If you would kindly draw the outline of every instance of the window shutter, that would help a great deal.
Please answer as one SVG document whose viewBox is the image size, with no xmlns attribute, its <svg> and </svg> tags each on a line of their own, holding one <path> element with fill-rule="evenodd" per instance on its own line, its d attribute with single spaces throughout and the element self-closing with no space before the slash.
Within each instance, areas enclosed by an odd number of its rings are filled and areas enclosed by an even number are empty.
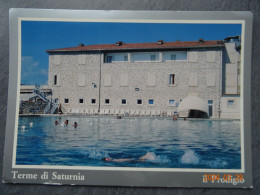
<svg viewBox="0 0 260 195">
<path fill-rule="evenodd" d="M 150 86 L 155 86 L 155 73 L 149 73 L 147 76 L 147 85 Z"/>
<path fill-rule="evenodd" d="M 198 60 L 198 52 L 196 51 L 191 51 L 193 52 L 189 52 L 189 62 L 197 62 Z"/>
<path fill-rule="evenodd" d="M 59 65 L 60 63 L 60 55 L 54 55 L 54 65 Z"/>
<path fill-rule="evenodd" d="M 207 73 L 207 86 L 215 86 L 215 74 L 213 73 Z"/>
<path fill-rule="evenodd" d="M 84 55 L 79 55 L 78 58 L 79 64 L 84 65 L 82 64 L 86 64 L 86 56 Z"/>
<path fill-rule="evenodd" d="M 120 79 L 120 86 L 125 86 L 123 87 L 128 86 L 128 74 L 121 74 Z"/>
<path fill-rule="evenodd" d="M 207 62 L 215 62 L 215 51 L 207 51 Z"/>
<path fill-rule="evenodd" d="M 189 86 L 197 86 L 197 73 L 190 73 L 189 76 Z"/>
<path fill-rule="evenodd" d="M 85 73 L 80 73 L 78 76 L 78 86 L 85 86 L 85 84 L 86 78 Z"/>
<path fill-rule="evenodd" d="M 106 87 L 111 86 L 111 74 L 104 74 L 104 86 Z"/>
<path fill-rule="evenodd" d="M 178 83 L 178 78 L 175 73 L 175 85 L 179 84 Z"/>
</svg>

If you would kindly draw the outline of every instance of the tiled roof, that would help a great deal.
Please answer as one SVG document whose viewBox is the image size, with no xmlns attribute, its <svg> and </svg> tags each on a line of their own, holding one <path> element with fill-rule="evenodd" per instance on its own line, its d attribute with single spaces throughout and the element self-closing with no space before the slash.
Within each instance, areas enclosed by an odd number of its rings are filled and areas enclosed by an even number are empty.
<svg viewBox="0 0 260 195">
<path fill-rule="evenodd" d="M 59 49 L 53 49 L 47 50 L 45 51 L 49 53 L 56 52 L 66 52 L 87 51 L 104 51 L 135 50 L 149 50 L 166 49 L 191 48 L 212 47 L 220 47 L 224 45 L 223 41 L 206 41 L 202 40 L 198 41 L 187 41 L 183 42 L 179 41 L 173 42 L 163 42 L 161 39 L 160 41 L 151 43 L 125 43 L 117 44 L 120 42 L 118 42 L 114 44 L 108 44 L 88 45 L 84 46 L 82 44 L 76 47 L 63 48 Z"/>
</svg>

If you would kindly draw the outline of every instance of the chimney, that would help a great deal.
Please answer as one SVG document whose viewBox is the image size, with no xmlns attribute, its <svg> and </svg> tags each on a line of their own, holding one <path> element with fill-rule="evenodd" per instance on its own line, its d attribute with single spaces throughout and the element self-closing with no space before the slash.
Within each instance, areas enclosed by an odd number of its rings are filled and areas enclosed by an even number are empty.
<svg viewBox="0 0 260 195">
<path fill-rule="evenodd" d="M 162 40 L 158 40 L 157 43 L 157 45 L 161 45 L 165 42 Z"/>
<path fill-rule="evenodd" d="M 198 43 L 204 43 L 204 39 L 200 38 L 198 41 Z"/>
<path fill-rule="evenodd" d="M 81 47 L 84 46 L 84 45 L 85 44 L 81 43 L 77 46 Z"/>
<path fill-rule="evenodd" d="M 117 46 L 123 45 L 121 44 L 124 42 L 121 41 L 119 41 L 114 44 Z"/>
</svg>

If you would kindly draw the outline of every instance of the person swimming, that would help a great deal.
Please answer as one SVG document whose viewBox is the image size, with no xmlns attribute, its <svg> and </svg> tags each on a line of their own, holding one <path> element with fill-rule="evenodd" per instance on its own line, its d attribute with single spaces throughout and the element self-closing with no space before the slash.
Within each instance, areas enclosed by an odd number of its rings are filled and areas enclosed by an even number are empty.
<svg viewBox="0 0 260 195">
<path fill-rule="evenodd" d="M 60 124 L 59 123 L 56 119 L 55 124 L 56 125 Z"/>
<path fill-rule="evenodd" d="M 142 156 L 137 159 L 129 158 L 113 159 L 114 158 L 106 157 L 101 159 L 102 161 L 111 162 L 131 162 L 135 161 L 139 162 L 154 161 L 156 157 L 154 153 L 150 152 L 147 152 L 146 154 Z"/>
<path fill-rule="evenodd" d="M 75 121 L 73 126 L 76 128 L 78 126 L 77 121 L 76 123 Z"/>
</svg>

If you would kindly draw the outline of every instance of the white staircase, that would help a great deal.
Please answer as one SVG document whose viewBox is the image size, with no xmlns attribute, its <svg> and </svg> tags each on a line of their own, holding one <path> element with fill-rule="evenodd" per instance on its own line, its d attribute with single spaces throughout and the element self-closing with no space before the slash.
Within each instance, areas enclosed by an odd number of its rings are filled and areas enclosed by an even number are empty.
<svg viewBox="0 0 260 195">
<path fill-rule="evenodd" d="M 44 110 L 44 114 L 53 114 L 56 110 L 58 107 L 58 103 L 53 102 L 48 98 L 48 94 L 43 92 L 43 90 L 41 86 L 39 85 L 35 85 L 35 88 L 33 89 L 33 93 L 36 95 L 40 98 L 47 103 L 47 105 Z"/>
</svg>

